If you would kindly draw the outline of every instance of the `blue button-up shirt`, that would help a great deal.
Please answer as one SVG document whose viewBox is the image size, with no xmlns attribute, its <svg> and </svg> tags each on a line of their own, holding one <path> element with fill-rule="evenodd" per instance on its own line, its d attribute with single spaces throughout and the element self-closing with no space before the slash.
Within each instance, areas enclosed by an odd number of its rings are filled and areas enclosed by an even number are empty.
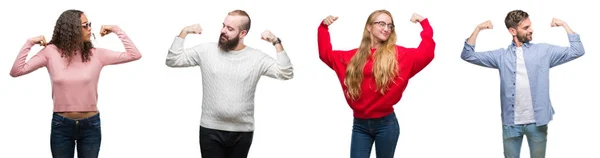
<svg viewBox="0 0 600 158">
<path fill-rule="evenodd" d="M 532 99 L 534 112 L 535 122 L 538 126 L 546 125 L 552 120 L 554 112 L 549 96 L 549 69 L 562 64 L 573 60 L 584 55 L 584 48 L 578 34 L 568 34 L 568 38 L 570 43 L 570 47 L 564 47 L 543 43 L 536 44 L 532 43 L 523 43 L 523 53 L 530 85 Z M 516 80 L 516 46 L 514 42 L 506 48 L 482 52 L 475 52 L 475 45 L 470 45 L 465 41 L 463 50 L 461 56 L 462 59 L 470 63 L 485 67 L 498 69 L 500 74 L 501 87 L 500 94 L 502 111 L 501 113 L 503 125 L 514 125 L 515 82 Z"/>
</svg>

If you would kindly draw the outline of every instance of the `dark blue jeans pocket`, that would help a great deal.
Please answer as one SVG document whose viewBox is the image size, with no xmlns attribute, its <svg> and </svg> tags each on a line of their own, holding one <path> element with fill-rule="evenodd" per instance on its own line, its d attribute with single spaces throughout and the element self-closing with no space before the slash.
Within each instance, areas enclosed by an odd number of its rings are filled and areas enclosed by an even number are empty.
<svg viewBox="0 0 600 158">
<path fill-rule="evenodd" d="M 101 123 L 100 119 L 98 119 L 96 120 L 90 121 L 90 126 L 93 128 L 101 128 Z"/>
<path fill-rule="evenodd" d="M 57 127 L 63 124 L 64 119 L 56 116 L 53 116 L 52 120 L 51 121 L 51 127 Z"/>
</svg>

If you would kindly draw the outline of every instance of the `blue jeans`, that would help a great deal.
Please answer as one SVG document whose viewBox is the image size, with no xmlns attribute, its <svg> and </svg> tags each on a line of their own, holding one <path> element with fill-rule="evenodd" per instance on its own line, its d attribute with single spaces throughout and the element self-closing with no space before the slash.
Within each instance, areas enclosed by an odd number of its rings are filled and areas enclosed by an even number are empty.
<svg viewBox="0 0 600 158">
<path fill-rule="evenodd" d="M 395 151 L 400 132 L 399 125 L 395 114 L 394 112 L 390 114 L 381 118 L 369 119 L 364 119 L 354 118 L 353 129 L 352 133 L 351 146 L 351 151 L 350 158 L 369 158 L 371 154 L 371 148 L 375 142 L 375 146 L 377 158 L 393 158 Z"/>
<path fill-rule="evenodd" d="M 546 150 L 547 135 L 548 125 L 538 126 L 534 123 L 529 124 L 516 125 L 511 126 L 503 125 L 503 138 L 504 152 L 505 158 L 519 158 L 520 154 L 523 137 L 525 135 L 527 138 L 530 151 L 530 158 L 544 158 Z"/>
<path fill-rule="evenodd" d="M 98 157 L 101 141 L 101 137 L 100 118 L 99 114 L 84 119 L 76 120 L 64 117 L 56 113 L 53 114 L 51 129 L 51 150 L 53 158 L 73 158 L 74 156 L 75 144 L 77 147 L 78 158 L 96 158 Z"/>
</svg>

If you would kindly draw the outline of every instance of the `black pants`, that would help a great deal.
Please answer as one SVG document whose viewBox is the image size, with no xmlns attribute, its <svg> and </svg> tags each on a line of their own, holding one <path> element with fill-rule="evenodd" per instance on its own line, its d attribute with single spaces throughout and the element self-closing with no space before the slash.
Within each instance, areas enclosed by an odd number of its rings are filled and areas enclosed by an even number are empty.
<svg viewBox="0 0 600 158">
<path fill-rule="evenodd" d="M 201 155 L 204 158 L 247 158 L 248 153 L 252 142 L 253 136 L 253 132 L 234 132 L 226 131 L 211 129 L 200 126 L 199 143 L 200 143 Z"/>
</svg>

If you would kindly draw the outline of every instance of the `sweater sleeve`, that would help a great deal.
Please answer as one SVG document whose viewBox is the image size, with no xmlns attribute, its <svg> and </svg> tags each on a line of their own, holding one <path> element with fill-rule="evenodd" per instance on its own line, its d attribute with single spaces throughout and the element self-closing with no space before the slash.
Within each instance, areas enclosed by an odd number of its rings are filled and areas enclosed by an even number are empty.
<svg viewBox="0 0 600 158">
<path fill-rule="evenodd" d="M 433 38 L 433 31 L 432 27 L 431 27 L 428 19 L 424 19 L 424 20 L 420 22 L 421 25 L 423 29 L 421 33 L 420 34 L 422 40 L 417 48 L 411 48 L 408 54 L 412 57 L 413 61 L 413 65 L 411 69 L 410 77 L 412 77 L 422 70 L 434 59 L 434 55 L 435 49 L 436 44 Z"/>
<path fill-rule="evenodd" d="M 293 71 L 293 67 L 291 62 L 286 52 L 282 51 L 283 52 L 277 52 L 276 56 L 276 60 L 269 56 L 265 54 L 262 61 L 263 73 L 263 75 L 273 78 L 281 80 L 287 80 L 292 79 L 294 75 Z"/>
<path fill-rule="evenodd" d="M 337 70 L 336 66 L 340 63 L 343 51 L 335 50 L 332 49 L 332 46 L 330 38 L 330 34 L 328 30 L 328 26 L 321 22 L 321 23 L 318 28 L 318 45 L 319 57 L 321 60 L 323 62 L 332 69 Z"/>
<path fill-rule="evenodd" d="M 29 61 L 26 61 L 28 55 L 31 49 L 35 44 L 32 40 L 28 40 L 27 41 L 23 46 L 20 51 L 14 63 L 10 72 L 10 76 L 14 77 L 18 77 L 32 72 L 38 69 L 47 65 L 48 61 L 47 56 L 46 58 L 45 52 L 49 51 L 52 49 L 47 47 L 42 49 L 42 50 L 32 57 L 31 57 Z"/>
<path fill-rule="evenodd" d="M 131 39 L 127 36 L 128 35 L 117 26 L 116 25 L 113 31 L 123 43 L 125 50 L 125 52 L 119 52 L 101 48 L 96 49 L 96 51 L 94 55 L 98 55 L 99 59 L 102 63 L 104 65 L 112 65 L 125 63 L 133 61 L 138 60 L 142 57 L 140 52 L 133 43 Z"/>
<path fill-rule="evenodd" d="M 206 54 L 206 46 L 205 48 L 206 43 L 199 44 L 191 48 L 184 48 L 184 39 L 179 37 L 175 37 L 171 46 L 168 51 L 167 57 L 165 62 L 168 67 L 186 67 L 199 66 L 201 63 L 201 55 Z"/>
</svg>

